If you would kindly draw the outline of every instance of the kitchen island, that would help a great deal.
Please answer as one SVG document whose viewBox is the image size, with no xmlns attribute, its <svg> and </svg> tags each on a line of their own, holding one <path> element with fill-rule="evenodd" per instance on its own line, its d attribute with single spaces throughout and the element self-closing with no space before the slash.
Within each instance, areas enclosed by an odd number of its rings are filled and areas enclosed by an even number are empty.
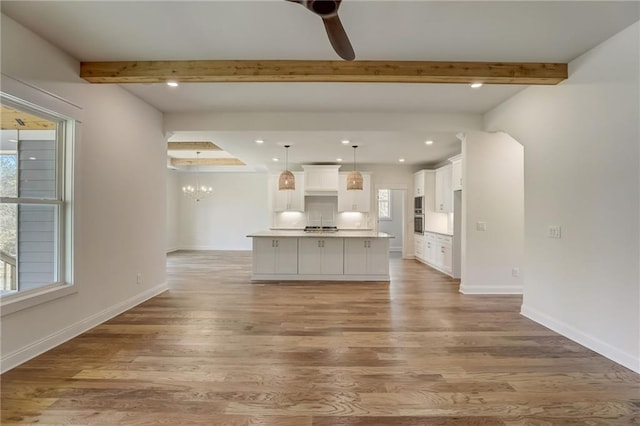
<svg viewBox="0 0 640 426">
<path fill-rule="evenodd" d="M 298 280 L 329 281 L 389 281 L 389 238 L 393 238 L 390 234 L 370 231 L 307 232 L 298 230 L 269 230 L 248 235 L 253 241 L 253 261 L 252 280 L 269 281 Z"/>
</svg>

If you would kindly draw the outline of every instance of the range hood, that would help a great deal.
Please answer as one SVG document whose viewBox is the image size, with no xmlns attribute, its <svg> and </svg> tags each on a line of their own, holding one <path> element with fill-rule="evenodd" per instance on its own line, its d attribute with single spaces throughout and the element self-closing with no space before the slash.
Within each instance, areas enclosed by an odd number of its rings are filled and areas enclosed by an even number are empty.
<svg viewBox="0 0 640 426">
<path fill-rule="evenodd" d="M 313 196 L 332 197 L 337 197 L 338 195 L 338 191 L 326 190 L 305 190 L 304 196 Z"/>
<path fill-rule="evenodd" d="M 305 196 L 338 196 L 339 180 L 339 171 L 340 165 L 303 165 L 304 172 Z"/>
</svg>

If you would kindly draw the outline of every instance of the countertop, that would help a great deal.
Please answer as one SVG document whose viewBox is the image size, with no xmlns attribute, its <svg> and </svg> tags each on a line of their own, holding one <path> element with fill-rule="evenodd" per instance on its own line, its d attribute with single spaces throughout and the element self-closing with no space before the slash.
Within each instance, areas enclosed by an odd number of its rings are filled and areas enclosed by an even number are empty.
<svg viewBox="0 0 640 426">
<path fill-rule="evenodd" d="M 260 231 L 247 235 L 247 237 L 285 237 L 308 238 L 387 238 L 395 238 L 390 234 L 382 232 L 366 231 L 356 231 L 348 230 L 333 232 L 306 232 L 298 230 L 269 230 L 265 231 Z"/>
<path fill-rule="evenodd" d="M 434 231 L 425 231 L 424 230 L 423 235 L 428 233 L 441 235 L 446 236 L 454 237 L 453 236 L 453 234 Z"/>
</svg>

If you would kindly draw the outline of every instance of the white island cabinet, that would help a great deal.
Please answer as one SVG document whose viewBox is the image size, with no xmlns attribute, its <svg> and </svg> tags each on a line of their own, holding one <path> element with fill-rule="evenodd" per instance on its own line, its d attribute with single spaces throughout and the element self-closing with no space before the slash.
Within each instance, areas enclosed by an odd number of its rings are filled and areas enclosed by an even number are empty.
<svg viewBox="0 0 640 426">
<path fill-rule="evenodd" d="M 298 271 L 298 266 L 297 262 L 298 240 L 295 238 L 268 238 L 254 238 L 253 245 L 253 270 L 254 274 L 280 274 L 295 275 Z"/>
<path fill-rule="evenodd" d="M 326 233 L 307 233 L 302 231 L 272 230 L 247 235 L 253 239 L 253 271 L 252 280 L 269 281 L 298 280 L 329 281 L 389 281 L 389 240 L 392 236 L 383 232 L 361 231 L 342 231 Z"/>
<path fill-rule="evenodd" d="M 369 238 L 350 238 L 345 240 L 345 261 L 344 274 L 349 275 L 374 276 L 384 276 L 389 274 L 389 243 L 387 238 L 383 239 L 377 238 L 373 239 Z"/>
<path fill-rule="evenodd" d="M 310 275 L 314 274 L 319 275 L 323 274 L 338 275 L 343 274 L 343 238 L 300 238 L 298 244 L 298 270 L 300 275 Z"/>
</svg>

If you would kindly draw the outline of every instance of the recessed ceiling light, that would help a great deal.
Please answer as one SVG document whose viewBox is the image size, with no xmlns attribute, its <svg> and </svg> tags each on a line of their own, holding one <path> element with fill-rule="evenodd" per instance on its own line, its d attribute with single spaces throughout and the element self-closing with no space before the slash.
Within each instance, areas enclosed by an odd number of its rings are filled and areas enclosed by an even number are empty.
<svg viewBox="0 0 640 426">
<path fill-rule="evenodd" d="M 342 158 L 338 158 L 337 157 L 336 162 L 342 162 L 343 161 Z"/>
<path fill-rule="evenodd" d="M 171 87 L 178 87 L 178 83 L 174 81 L 168 81 L 166 84 Z"/>
<path fill-rule="evenodd" d="M 401 158 L 397 161 L 401 162 L 405 162 L 405 159 L 403 158 Z"/>
<path fill-rule="evenodd" d="M 424 144 L 428 145 L 432 145 L 434 143 L 433 140 L 428 140 L 424 142 L 426 143 Z"/>
<path fill-rule="evenodd" d="M 274 158 L 271 159 L 275 162 L 278 162 L 279 160 L 279 159 L 274 157 Z"/>
<path fill-rule="evenodd" d="M 259 144 L 263 144 L 264 142 L 264 140 L 258 139 L 259 140 L 255 140 L 255 143 Z"/>
<path fill-rule="evenodd" d="M 471 84 L 470 83 L 470 87 L 475 89 L 479 88 L 483 86 L 483 83 L 479 82 L 475 82 Z"/>
<path fill-rule="evenodd" d="M 351 143 L 350 142 L 349 140 L 342 140 L 341 143 L 346 145 L 347 144 Z"/>
</svg>

